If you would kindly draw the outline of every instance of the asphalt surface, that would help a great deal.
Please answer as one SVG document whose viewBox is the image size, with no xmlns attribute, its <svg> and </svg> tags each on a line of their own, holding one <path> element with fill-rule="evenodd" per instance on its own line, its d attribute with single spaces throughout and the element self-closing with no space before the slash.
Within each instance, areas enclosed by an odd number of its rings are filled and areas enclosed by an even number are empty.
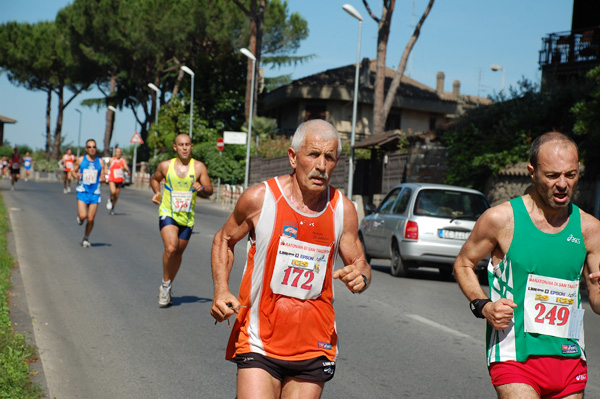
<svg viewBox="0 0 600 399">
<path fill-rule="evenodd" d="M 60 183 L 19 182 L 15 191 L 9 191 L 8 181 L 0 181 L 0 188 L 10 215 L 12 230 L 10 241 L 19 264 L 13 276 L 13 318 L 17 329 L 31 330 L 42 361 L 38 379 L 52 398 L 235 398 L 235 366 L 223 359 L 229 333 L 226 322 L 215 326 L 209 312 L 213 294 L 210 267 L 210 248 L 214 234 L 222 226 L 230 210 L 205 200 L 196 204 L 196 226 L 174 286 L 173 306 L 161 310 L 156 302 L 161 278 L 163 245 L 158 230 L 157 207 L 151 203 L 151 191 L 125 188 L 116 207 L 116 216 L 109 216 L 102 202 L 90 240 L 92 248 L 81 248 L 83 228 L 75 223 L 75 192 L 64 195 Z M 340 350 L 335 377 L 325 387 L 322 399 L 381 398 L 495 398 L 485 364 L 484 322 L 474 318 L 468 309 L 468 304 L 454 281 L 442 277 L 433 269 L 413 271 L 408 279 L 389 276 L 389 262 L 373 260 L 373 284 L 365 294 L 353 295 L 339 282 L 335 283 L 337 326 L 340 338 Z M 600 318 L 588 310 L 585 317 L 590 377 L 586 397 L 600 397 L 600 337 L 596 332 L 600 326 Z M 230 284 L 232 292 L 237 292 L 242 272 L 245 247 L 239 244 Z M 103 198 L 109 190 L 103 186 Z"/>
</svg>

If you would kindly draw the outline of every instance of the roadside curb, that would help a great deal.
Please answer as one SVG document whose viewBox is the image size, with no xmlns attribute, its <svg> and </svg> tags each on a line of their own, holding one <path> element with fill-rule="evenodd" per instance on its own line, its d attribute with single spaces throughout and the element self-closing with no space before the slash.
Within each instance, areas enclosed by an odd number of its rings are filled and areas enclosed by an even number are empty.
<svg viewBox="0 0 600 399">
<path fill-rule="evenodd" d="M 33 321 L 31 317 L 20 269 L 13 232 L 12 223 L 10 216 L 10 209 L 7 210 L 10 229 L 7 235 L 7 242 L 8 250 L 11 254 L 14 260 L 14 265 L 11 274 L 11 282 L 12 286 L 8 293 L 9 301 L 10 318 L 13 330 L 18 333 L 24 336 L 28 345 L 35 347 L 37 358 L 35 362 L 29 363 L 30 373 L 32 376 L 32 382 L 39 385 L 45 397 L 49 397 L 49 392 L 41 358 L 36 342 L 33 327 Z"/>
</svg>

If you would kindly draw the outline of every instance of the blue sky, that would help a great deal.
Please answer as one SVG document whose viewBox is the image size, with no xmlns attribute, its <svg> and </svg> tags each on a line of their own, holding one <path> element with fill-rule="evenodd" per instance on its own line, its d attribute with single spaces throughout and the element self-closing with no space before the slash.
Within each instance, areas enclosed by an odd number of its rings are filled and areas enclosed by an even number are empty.
<svg viewBox="0 0 600 399">
<path fill-rule="evenodd" d="M 505 87 L 514 86 L 523 78 L 539 83 L 538 53 L 541 48 L 541 39 L 549 33 L 570 30 L 573 4 L 571 0 L 509 0 L 499 1 L 463 0 L 437 0 L 415 45 L 407 72 L 412 78 L 431 87 L 435 87 L 437 71 L 445 72 L 445 90 L 450 91 L 454 80 L 461 81 L 461 93 L 486 96 L 501 90 L 502 72 L 494 72 L 489 68 L 493 63 L 505 67 Z M 325 70 L 354 63 L 357 55 L 358 21 L 342 10 L 343 3 L 350 3 L 363 15 L 361 57 L 376 58 L 377 25 L 369 16 L 361 0 L 288 0 L 288 9 L 300 13 L 308 22 L 310 33 L 297 54 L 302 55 L 315 54 L 315 59 L 294 68 L 266 69 L 267 77 L 290 73 L 296 79 Z M 0 114 L 18 120 L 17 124 L 5 126 L 5 138 L 12 144 L 27 144 L 35 149 L 44 147 L 45 117 L 45 94 L 13 86 L 3 73 L 0 77 Z M 411 24 L 416 24 L 427 4 L 427 0 L 397 0 L 388 47 L 387 66 L 395 69 L 412 31 Z M 66 143 L 77 144 L 79 115 L 74 108 L 82 110 L 82 126 L 81 141 L 91 137 L 102 143 L 105 125 L 105 112 L 79 106 L 82 99 L 98 97 L 98 92 L 89 92 L 77 97 L 65 112 L 63 131 L 66 136 Z M 59 9 L 72 2 L 68 0 L 0 0 L 0 24 L 8 21 L 35 22 L 54 19 Z M 128 146 L 136 127 L 131 111 L 124 110 L 117 113 L 112 145 Z M 368 0 L 376 16 L 381 14 L 381 0 Z M 56 122 L 56 110 L 52 114 L 52 129 Z"/>
</svg>

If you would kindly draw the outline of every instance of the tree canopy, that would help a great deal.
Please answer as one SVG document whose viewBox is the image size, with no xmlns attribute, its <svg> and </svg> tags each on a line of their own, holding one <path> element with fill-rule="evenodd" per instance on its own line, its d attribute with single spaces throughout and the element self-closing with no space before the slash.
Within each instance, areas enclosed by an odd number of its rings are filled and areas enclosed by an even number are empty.
<svg viewBox="0 0 600 399">
<path fill-rule="evenodd" d="M 206 125 L 217 130 L 239 130 L 244 122 L 244 87 L 246 58 L 237 51 L 241 46 L 246 47 L 250 36 L 247 14 L 229 0 L 181 0 L 176 2 L 165 0 L 76 0 L 59 12 L 55 21 L 35 24 L 11 23 L 0 25 L 0 68 L 7 70 L 10 81 L 32 90 L 42 90 L 48 93 L 47 117 L 48 148 L 51 142 L 50 125 L 51 93 L 59 95 L 59 115 L 52 142 L 54 153 L 58 151 L 63 110 L 73 98 L 62 99 L 65 87 L 76 95 L 93 84 L 102 92 L 102 98 L 86 101 L 84 105 L 107 109 L 109 105 L 119 108 L 130 107 L 141 127 L 141 135 L 145 142 L 168 152 L 168 136 L 171 132 L 154 128 L 159 134 L 158 140 L 149 139 L 148 133 L 155 118 L 155 109 L 160 109 L 159 118 L 166 118 L 169 112 L 177 110 L 188 117 L 183 131 L 187 132 L 189 125 L 189 102 L 192 89 L 181 67 L 185 65 L 194 71 L 194 108 Z M 265 3 L 264 52 L 278 57 L 279 62 L 294 53 L 308 33 L 306 21 L 298 14 L 289 14 L 285 0 L 261 0 Z M 105 129 L 105 147 L 112 133 L 113 114 L 107 111 L 107 125 Z M 214 139 L 201 129 L 193 135 L 194 143 Z M 151 148 L 144 144 L 140 149 L 140 159 L 148 158 Z M 186 107 L 161 108 L 173 102 L 186 102 Z M 147 87 L 151 82 L 161 90 L 158 96 Z M 195 130 L 198 123 L 195 113 L 193 125 Z"/>
<path fill-rule="evenodd" d="M 577 120 L 576 115 L 570 110 L 582 99 L 587 98 L 591 88 L 589 82 L 572 82 L 548 84 L 542 90 L 527 80 L 522 80 L 517 88 L 510 87 L 508 96 L 494 98 L 495 102 L 491 105 L 474 108 L 458 119 L 443 132 L 443 139 L 448 148 L 449 168 L 446 181 L 450 184 L 455 184 L 484 190 L 488 177 L 498 172 L 509 164 L 528 160 L 528 152 L 531 142 L 541 134 L 551 131 L 559 131 L 572 136 Z M 588 150 L 582 147 L 582 155 L 586 162 L 586 170 L 592 167 L 593 160 L 588 155 Z M 586 138 L 575 136 L 575 140 L 583 143 Z"/>
</svg>

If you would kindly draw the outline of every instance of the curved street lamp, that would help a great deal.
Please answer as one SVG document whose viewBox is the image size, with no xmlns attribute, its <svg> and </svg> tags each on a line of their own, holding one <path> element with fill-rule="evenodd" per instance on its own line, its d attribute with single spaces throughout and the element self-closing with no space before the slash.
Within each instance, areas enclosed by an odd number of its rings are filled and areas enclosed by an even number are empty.
<svg viewBox="0 0 600 399">
<path fill-rule="evenodd" d="M 496 64 L 491 65 L 491 71 L 497 71 L 501 70 L 502 72 L 501 95 L 502 93 L 503 95 L 505 83 L 505 70 L 503 66 Z"/>
<path fill-rule="evenodd" d="M 352 202 L 353 186 L 354 162 L 354 148 L 356 132 L 357 106 L 358 87 L 359 77 L 359 64 L 360 58 L 361 36 L 363 16 L 350 4 L 344 4 L 343 9 L 353 17 L 359 21 L 358 37 L 356 66 L 355 71 L 355 78 L 352 121 L 351 144 L 349 166 L 348 188 L 347 192 L 347 196 Z"/>
<path fill-rule="evenodd" d="M 193 114 L 193 110 L 194 88 L 194 80 L 195 74 L 190 68 L 186 66 L 182 66 L 181 69 L 182 70 L 186 73 L 190 75 L 191 75 L 191 92 L 190 111 L 190 115 L 189 134 L 191 140 L 192 138 L 192 130 Z"/>
<path fill-rule="evenodd" d="M 252 67 L 251 90 L 249 120 L 248 135 L 247 140 L 246 163 L 245 174 L 244 187 L 245 191 L 248 187 L 249 173 L 250 151 L 251 138 L 252 124 L 253 110 L 254 88 L 254 82 L 255 68 L 256 58 L 250 51 L 245 48 L 243 48 L 239 51 L 252 61 Z"/>
<path fill-rule="evenodd" d="M 155 138 L 157 137 L 158 121 L 158 99 L 160 91 L 160 90 L 157 86 L 152 83 L 148 83 L 148 87 L 156 93 L 155 114 Z M 157 148 L 155 145 L 154 153 L 154 157 L 156 157 L 157 153 Z"/>
</svg>

